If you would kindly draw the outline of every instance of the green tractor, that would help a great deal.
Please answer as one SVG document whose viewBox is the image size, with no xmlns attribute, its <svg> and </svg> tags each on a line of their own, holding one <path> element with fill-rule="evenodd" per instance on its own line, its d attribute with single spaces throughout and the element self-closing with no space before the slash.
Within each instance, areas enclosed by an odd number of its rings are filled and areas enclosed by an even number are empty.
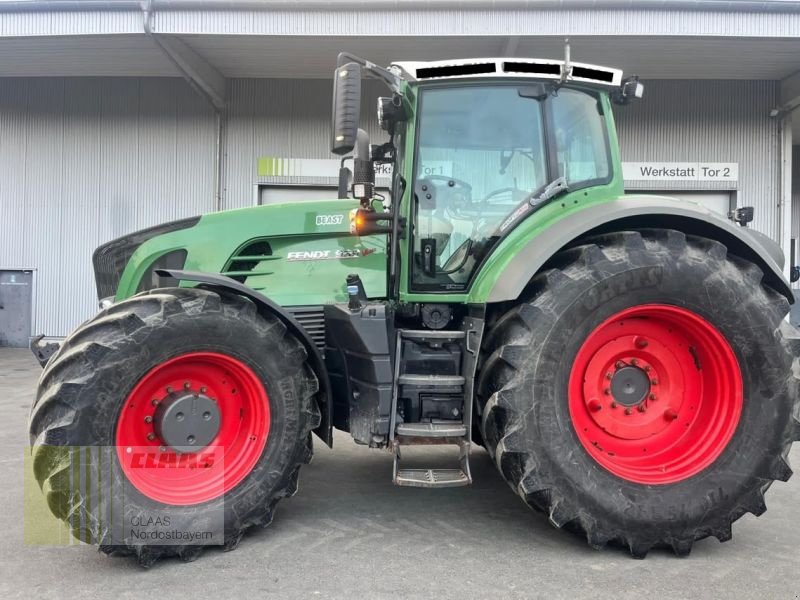
<svg viewBox="0 0 800 600">
<path fill-rule="evenodd" d="M 695 541 L 710 536 L 726 541 L 737 518 L 765 511 L 764 494 L 773 481 L 789 479 L 788 450 L 800 433 L 797 413 L 800 341 L 785 319 L 794 296 L 782 273 L 784 258 L 777 244 L 747 227 L 752 208 L 721 216 L 697 204 L 664 197 L 625 195 L 612 107 L 642 96 L 643 84 L 618 70 L 566 60 L 492 59 L 397 63 L 385 68 L 342 53 L 334 77 L 332 152 L 353 160 L 353 169 L 341 167 L 339 199 L 253 207 L 204 215 L 136 232 L 98 247 L 93 259 L 101 310 L 53 351 L 34 343 L 44 368 L 30 418 L 34 471 L 53 513 L 108 554 L 135 555 L 144 566 L 165 555 L 192 559 L 211 543 L 234 549 L 247 529 L 270 524 L 277 500 L 296 493 L 299 468 L 312 458 L 312 432 L 330 447 L 334 428 L 350 433 L 356 442 L 394 454 L 393 483 L 430 488 L 470 485 L 470 453 L 482 445 L 513 490 L 554 525 L 584 536 L 592 547 L 619 544 L 639 559 L 655 546 L 686 555 Z M 390 94 L 378 99 L 378 120 L 389 141 L 373 146 L 359 123 L 362 78 L 385 82 Z M 453 444 L 453 469 L 410 469 L 402 463 L 405 448 L 423 444 Z M 392 167 L 391 197 L 382 197 L 375 188 L 376 165 Z M 125 530 L 131 523 L 171 529 L 146 538 Z M 199 541 L 183 533 L 202 531 Z"/>
</svg>

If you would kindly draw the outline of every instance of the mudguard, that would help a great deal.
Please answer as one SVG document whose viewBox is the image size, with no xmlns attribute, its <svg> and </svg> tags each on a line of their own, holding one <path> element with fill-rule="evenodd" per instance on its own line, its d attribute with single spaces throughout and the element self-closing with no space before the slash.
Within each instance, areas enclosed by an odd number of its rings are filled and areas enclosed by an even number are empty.
<svg viewBox="0 0 800 600">
<path fill-rule="evenodd" d="M 628 195 L 615 200 L 590 206 L 558 221 L 530 240 L 509 262 L 503 273 L 497 279 L 486 302 L 501 302 L 517 299 L 530 280 L 554 254 L 583 236 L 606 231 L 648 227 L 669 228 L 714 239 L 726 245 L 731 252 L 758 265 L 764 273 L 764 281 L 793 303 L 794 299 L 791 289 L 783 274 L 784 258 L 781 247 L 768 237 L 751 229 L 737 225 L 699 204 L 662 196 Z"/>
<path fill-rule="evenodd" d="M 317 398 L 321 416 L 320 424 L 313 432 L 330 447 L 332 447 L 332 413 L 333 407 L 331 393 L 331 387 L 324 359 L 306 330 L 282 307 L 264 295 L 227 276 L 219 274 L 177 270 L 160 269 L 155 272 L 160 277 L 169 277 L 181 281 L 186 281 L 199 283 L 208 288 L 225 289 L 249 298 L 262 310 L 267 310 L 279 318 L 299 340 L 304 346 L 308 354 L 309 363 L 318 379 L 319 387 Z"/>
</svg>

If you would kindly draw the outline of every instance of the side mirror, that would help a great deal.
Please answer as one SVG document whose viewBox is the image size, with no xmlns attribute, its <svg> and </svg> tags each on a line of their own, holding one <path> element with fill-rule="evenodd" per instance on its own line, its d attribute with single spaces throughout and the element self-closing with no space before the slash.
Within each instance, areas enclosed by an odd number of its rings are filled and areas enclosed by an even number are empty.
<svg viewBox="0 0 800 600">
<path fill-rule="evenodd" d="M 361 90 L 361 64 L 350 62 L 337 68 L 334 73 L 332 116 L 332 126 L 331 149 L 332 153 L 343 155 L 352 151 L 356 141 L 360 112 Z"/>
<path fill-rule="evenodd" d="M 634 99 L 642 99 L 644 92 L 644 86 L 640 81 L 638 76 L 631 76 L 622 81 L 622 83 L 620 87 L 612 92 L 611 97 L 614 103 L 623 105 L 628 104 Z"/>
</svg>

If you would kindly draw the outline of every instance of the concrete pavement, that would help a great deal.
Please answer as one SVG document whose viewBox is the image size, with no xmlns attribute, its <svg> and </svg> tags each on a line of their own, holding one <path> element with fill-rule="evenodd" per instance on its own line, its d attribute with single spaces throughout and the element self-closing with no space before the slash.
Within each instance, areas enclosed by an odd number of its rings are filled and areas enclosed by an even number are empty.
<svg viewBox="0 0 800 600">
<path fill-rule="evenodd" d="M 40 547 L 24 545 L 22 487 L 27 415 L 40 368 L 26 350 L 0 349 L 0 394 L 3 417 L 0 422 L 0 497 L 6 509 L 0 513 L 0 530 L 6 533 L 0 549 L 0 598 L 38 600 L 49 598 L 196 598 L 512 598 L 615 598 L 762 598 L 794 600 L 800 596 L 800 511 L 800 475 L 785 483 L 776 483 L 767 495 L 768 512 L 757 519 L 748 514 L 734 526 L 734 540 L 721 545 L 713 538 L 697 543 L 690 557 L 681 560 L 664 551 L 654 551 L 643 561 L 634 560 L 621 550 L 594 551 L 578 538 L 552 528 L 545 518 L 528 510 L 500 478 L 485 451 L 476 448 L 473 458 L 473 487 L 432 490 L 393 487 L 389 453 L 356 446 L 346 434 L 337 434 L 334 451 L 317 442 L 314 462 L 302 470 L 299 495 L 280 503 L 273 526 L 246 536 L 237 551 L 225 553 L 213 548 L 193 563 L 165 560 L 145 572 L 133 560 L 109 558 L 86 546 Z M 420 464 L 443 463 L 442 448 L 425 448 L 415 454 Z M 800 465 L 800 448 L 794 448 L 793 461 Z"/>
</svg>

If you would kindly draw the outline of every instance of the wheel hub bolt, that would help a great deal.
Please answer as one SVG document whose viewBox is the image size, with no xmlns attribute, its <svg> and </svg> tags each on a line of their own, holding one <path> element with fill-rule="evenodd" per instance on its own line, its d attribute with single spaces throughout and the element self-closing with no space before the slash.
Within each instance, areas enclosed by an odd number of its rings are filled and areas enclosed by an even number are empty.
<svg viewBox="0 0 800 600">
<path fill-rule="evenodd" d="M 189 388 L 190 390 L 191 386 L 189 382 L 185 382 L 183 385 L 184 389 L 188 390 Z"/>
<path fill-rule="evenodd" d="M 676 412 L 672 409 L 666 409 L 664 413 L 664 418 L 668 421 L 674 421 L 677 417 L 678 416 Z"/>
<path fill-rule="evenodd" d="M 634 358 L 630 361 L 633 366 L 637 366 L 639 363 L 638 359 Z"/>
<path fill-rule="evenodd" d="M 622 369 L 625 365 L 625 363 L 624 362 L 620 360 L 615 363 L 615 368 L 618 369 Z"/>
<path fill-rule="evenodd" d="M 638 411 L 642 413 L 644 413 L 646 410 L 646 408 L 644 404 L 640 404 L 638 407 Z"/>
<path fill-rule="evenodd" d="M 607 372 L 605 376 L 607 378 L 605 379 L 611 380 L 613 378 L 613 374 L 611 372 Z"/>
<path fill-rule="evenodd" d="M 605 388 L 604 390 L 604 394 L 606 395 L 610 395 L 611 393 L 611 392 L 610 388 Z"/>
<path fill-rule="evenodd" d="M 204 386 L 200 387 L 200 393 L 201 393 L 205 394 L 207 390 L 208 389 Z"/>
<path fill-rule="evenodd" d="M 654 378 L 654 379 L 651 380 L 651 384 L 654 385 L 658 385 L 658 380 Z"/>
<path fill-rule="evenodd" d="M 145 424 L 146 423 L 151 423 L 153 419 L 152 420 L 152 416 L 148 415 L 144 417 Z"/>
<path fill-rule="evenodd" d="M 157 406 L 159 404 L 159 400 L 157 399 L 153 399 L 152 398 L 151 403 L 153 406 Z"/>
<path fill-rule="evenodd" d="M 654 401 L 658 400 L 655 394 L 650 394 L 649 396 L 649 400 Z"/>
<path fill-rule="evenodd" d="M 166 388 L 166 392 L 167 394 L 171 394 L 173 392 L 173 388 L 171 386 L 167 386 Z"/>
<path fill-rule="evenodd" d="M 644 371 L 649 373 L 651 371 L 651 367 L 649 365 L 645 365 L 647 366 L 644 366 Z"/>
<path fill-rule="evenodd" d="M 632 414 L 632 412 L 631 408 L 626 408 L 624 412 L 626 416 Z"/>
<path fill-rule="evenodd" d="M 155 434 L 151 432 L 147 434 L 147 438 L 150 442 L 151 441 L 155 439 Z"/>
<path fill-rule="evenodd" d="M 612 402 L 610 406 L 611 406 L 612 409 L 617 407 L 617 403 L 616 402 Z"/>
</svg>

